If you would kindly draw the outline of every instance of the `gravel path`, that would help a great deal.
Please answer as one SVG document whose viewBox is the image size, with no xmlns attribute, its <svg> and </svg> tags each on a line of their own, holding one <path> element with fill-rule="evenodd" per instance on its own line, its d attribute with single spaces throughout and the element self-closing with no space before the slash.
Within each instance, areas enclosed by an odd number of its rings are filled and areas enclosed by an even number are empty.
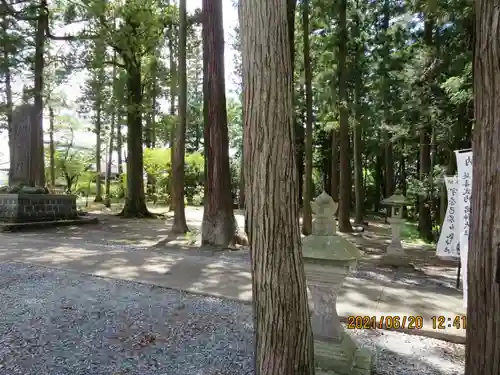
<svg viewBox="0 0 500 375">
<path fill-rule="evenodd" d="M 132 374 L 143 375 L 236 375 L 253 374 L 253 325 L 250 306 L 216 298 L 201 297 L 157 287 L 134 283 L 106 279 L 22 264 L 0 264 L 0 375 L 46 375 L 128 375 Z M 445 343 L 437 340 L 387 331 L 351 331 L 358 341 L 377 350 L 376 375 L 442 375 L 463 374 L 463 346 Z"/>
</svg>

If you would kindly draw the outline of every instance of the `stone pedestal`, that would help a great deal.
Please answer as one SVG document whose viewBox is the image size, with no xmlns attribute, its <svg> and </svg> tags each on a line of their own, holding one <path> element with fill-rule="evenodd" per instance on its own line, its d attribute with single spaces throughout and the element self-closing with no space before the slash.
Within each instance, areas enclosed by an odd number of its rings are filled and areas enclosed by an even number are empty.
<svg viewBox="0 0 500 375">
<path fill-rule="evenodd" d="M 391 227 L 391 242 L 387 248 L 387 255 L 404 255 L 404 250 L 402 245 L 400 236 L 402 227 L 404 224 L 404 219 L 397 217 L 391 217 L 387 219 Z"/>
<path fill-rule="evenodd" d="M 336 210 L 336 205 L 330 196 L 324 192 L 311 204 L 315 217 L 313 224 L 313 234 L 303 239 L 303 246 L 304 264 L 307 283 L 312 326 L 315 342 L 315 359 L 319 373 L 334 375 L 360 375 L 371 374 L 373 357 L 369 349 L 360 348 L 344 329 L 340 321 L 336 308 L 337 296 L 345 279 L 361 257 L 360 251 L 351 243 L 342 237 L 335 235 L 335 220 L 333 216 Z"/>
<path fill-rule="evenodd" d="M 63 220 L 72 220 L 77 218 L 76 196 L 70 195 L 36 194 L 27 194 L 23 193 L 15 194 L 4 193 L 0 195 L 0 222 L 16 223 L 48 221 Z"/>
</svg>

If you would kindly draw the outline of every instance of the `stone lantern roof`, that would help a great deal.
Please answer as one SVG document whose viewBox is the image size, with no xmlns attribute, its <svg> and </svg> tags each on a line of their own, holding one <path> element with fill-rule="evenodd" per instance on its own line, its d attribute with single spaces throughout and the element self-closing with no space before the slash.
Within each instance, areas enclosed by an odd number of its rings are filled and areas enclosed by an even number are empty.
<svg viewBox="0 0 500 375">
<path fill-rule="evenodd" d="M 381 201 L 382 205 L 395 206 L 407 206 L 413 204 L 403 195 L 395 194 Z"/>
</svg>

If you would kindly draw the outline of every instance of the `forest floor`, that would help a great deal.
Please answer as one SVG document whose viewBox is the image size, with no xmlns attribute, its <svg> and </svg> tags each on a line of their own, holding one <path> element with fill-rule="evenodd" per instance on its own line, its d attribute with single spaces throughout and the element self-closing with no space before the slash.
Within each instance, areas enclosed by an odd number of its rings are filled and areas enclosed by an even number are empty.
<svg viewBox="0 0 500 375">
<path fill-rule="evenodd" d="M 70 373 L 115 374 L 150 374 L 161 372 L 172 374 L 253 374 L 252 355 L 251 282 L 247 249 L 236 250 L 200 248 L 197 243 L 203 208 L 187 207 L 186 214 L 191 233 L 185 236 L 169 237 L 171 218 L 138 220 L 122 219 L 99 210 L 95 211 L 93 205 L 89 209 L 100 219 L 100 224 L 0 234 L 0 315 L 6 324 L 0 324 L 0 358 L 0 374 Z M 460 291 L 454 288 L 456 269 L 454 263 L 437 259 L 431 246 L 412 243 L 404 243 L 416 269 L 396 270 L 380 266 L 377 262 L 388 242 L 388 227 L 381 222 L 371 222 L 366 232 L 347 235 L 365 250 L 365 260 L 346 281 L 338 305 L 339 315 L 396 315 L 463 314 Z M 364 345 L 372 347 L 378 354 L 376 373 L 380 375 L 409 374 L 426 374 L 447 375 L 463 373 L 463 345 L 394 331 L 349 331 Z M 462 342 L 463 334 L 452 333 L 452 341 Z M 152 211 L 165 214 L 165 207 L 151 207 Z M 245 303 L 217 298 L 213 295 L 228 297 Z M 243 216 L 237 213 L 237 219 L 242 227 Z M 431 330 L 419 333 L 433 336 Z M 438 331 L 440 338 L 451 338 Z"/>
</svg>

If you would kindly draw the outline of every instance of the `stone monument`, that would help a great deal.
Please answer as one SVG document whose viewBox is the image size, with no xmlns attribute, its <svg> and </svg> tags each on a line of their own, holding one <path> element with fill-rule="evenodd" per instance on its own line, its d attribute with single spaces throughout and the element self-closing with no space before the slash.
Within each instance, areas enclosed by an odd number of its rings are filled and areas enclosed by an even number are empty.
<svg viewBox="0 0 500 375">
<path fill-rule="evenodd" d="M 44 151 L 43 136 L 43 129 L 41 121 L 39 121 L 36 115 L 34 106 L 30 104 L 22 104 L 13 111 L 12 120 L 12 136 L 10 148 L 10 162 L 9 185 L 21 185 L 33 187 L 45 187 Z"/>
<path fill-rule="evenodd" d="M 338 206 L 327 193 L 324 192 L 311 203 L 312 210 L 315 215 L 311 235 L 303 239 L 303 253 L 311 316 L 311 320 L 315 343 L 315 358 L 318 369 L 332 375 L 358 375 L 371 374 L 373 358 L 371 351 L 365 348 L 360 348 L 350 335 L 342 327 L 336 308 L 337 296 L 346 277 L 355 266 L 361 257 L 361 253 L 352 243 L 336 234 L 336 221 L 334 215 Z"/>
<path fill-rule="evenodd" d="M 410 203 L 404 195 L 395 194 L 381 201 L 381 203 L 390 209 L 391 215 L 387 220 L 391 226 L 391 241 L 386 250 L 386 254 L 382 257 L 382 262 L 388 265 L 399 266 L 409 266 L 409 261 L 406 256 L 401 240 L 401 230 L 405 223 L 402 213 L 404 207 L 410 205 Z"/>
<path fill-rule="evenodd" d="M 24 224 L 46 222 L 79 220 L 76 205 L 76 197 L 72 195 L 59 195 L 49 194 L 45 186 L 45 181 L 43 131 L 41 120 L 35 113 L 35 107 L 30 104 L 23 104 L 14 110 L 12 120 L 12 135 L 10 147 L 10 158 L 9 185 L 0 187 L 0 223 L 2 223 L 2 229 L 10 228 L 17 224 Z"/>
</svg>

